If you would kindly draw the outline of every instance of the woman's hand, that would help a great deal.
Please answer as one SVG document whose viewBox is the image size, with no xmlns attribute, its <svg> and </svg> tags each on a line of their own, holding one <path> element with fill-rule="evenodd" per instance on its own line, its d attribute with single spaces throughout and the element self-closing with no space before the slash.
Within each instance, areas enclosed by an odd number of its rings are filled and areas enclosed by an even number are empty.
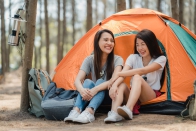
<svg viewBox="0 0 196 131">
<path fill-rule="evenodd" d="M 91 99 L 90 97 L 89 102 L 98 92 L 96 88 L 95 87 L 89 90 L 90 91 Z"/>
<path fill-rule="evenodd" d="M 116 96 L 118 93 L 118 87 L 114 85 L 110 88 L 109 93 L 109 95 L 112 100 L 115 100 Z"/>
<path fill-rule="evenodd" d="M 91 94 L 89 89 L 85 88 L 83 88 L 80 92 L 81 95 L 83 100 L 89 101 L 87 100 L 91 99 Z"/>
</svg>

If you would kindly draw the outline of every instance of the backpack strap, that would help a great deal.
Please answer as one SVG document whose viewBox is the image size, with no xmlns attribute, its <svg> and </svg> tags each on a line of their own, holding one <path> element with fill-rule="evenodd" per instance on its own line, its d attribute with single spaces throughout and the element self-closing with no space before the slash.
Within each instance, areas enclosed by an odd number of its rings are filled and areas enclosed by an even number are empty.
<svg viewBox="0 0 196 131">
<path fill-rule="evenodd" d="M 49 85 L 51 81 L 50 79 L 46 73 L 46 72 L 41 69 L 40 70 L 43 74 L 46 79 L 47 79 L 48 83 Z"/>
<path fill-rule="evenodd" d="M 189 96 L 188 95 L 187 99 L 184 104 L 186 107 L 187 108 L 189 108 L 190 101 L 193 99 L 195 99 L 195 94 L 193 94 Z"/>
<path fill-rule="evenodd" d="M 45 92 L 41 85 L 41 80 L 39 72 L 36 68 L 35 71 L 37 73 L 35 73 L 37 77 L 38 85 L 41 91 L 41 94 L 43 97 Z"/>
<path fill-rule="evenodd" d="M 184 117 L 188 117 L 189 115 L 189 110 L 188 112 L 190 101 L 193 99 L 195 99 L 195 94 L 193 94 L 189 96 L 188 95 L 187 99 L 184 104 L 185 105 L 185 109 L 182 111 L 181 112 L 181 116 Z"/>
</svg>

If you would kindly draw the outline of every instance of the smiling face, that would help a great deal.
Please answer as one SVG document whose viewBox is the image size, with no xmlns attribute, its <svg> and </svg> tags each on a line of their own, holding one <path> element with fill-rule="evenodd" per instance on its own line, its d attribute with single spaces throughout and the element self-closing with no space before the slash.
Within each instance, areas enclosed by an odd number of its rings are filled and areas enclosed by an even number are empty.
<svg viewBox="0 0 196 131">
<path fill-rule="evenodd" d="M 103 54 L 107 55 L 111 53 L 114 47 L 114 40 L 111 34 L 110 34 L 106 32 L 102 33 L 102 34 L 98 43 L 99 43 L 99 46 L 101 50 L 103 53 Z"/>
<path fill-rule="evenodd" d="M 113 65 L 114 63 L 114 49 L 115 41 L 114 37 L 113 32 L 107 29 L 102 29 L 104 30 L 100 30 L 95 34 L 94 41 L 94 69 L 96 76 L 97 79 L 100 78 L 100 73 L 102 70 L 103 64 L 105 64 L 107 62 L 106 72 L 107 76 L 107 80 L 109 80 L 112 76 L 114 69 Z"/>
<path fill-rule="evenodd" d="M 148 56 L 155 58 L 159 57 L 159 56 L 163 55 L 159 47 L 158 41 L 155 35 L 152 31 L 147 29 L 144 29 L 139 32 L 138 33 L 136 36 L 134 40 L 134 54 L 139 54 L 143 57 Z M 139 46 L 142 45 L 143 42 L 143 46 Z"/>
<path fill-rule="evenodd" d="M 145 42 L 141 39 L 137 38 L 136 41 L 136 49 L 140 55 L 142 57 L 146 57 L 150 56 L 150 53 L 148 48 Z"/>
</svg>

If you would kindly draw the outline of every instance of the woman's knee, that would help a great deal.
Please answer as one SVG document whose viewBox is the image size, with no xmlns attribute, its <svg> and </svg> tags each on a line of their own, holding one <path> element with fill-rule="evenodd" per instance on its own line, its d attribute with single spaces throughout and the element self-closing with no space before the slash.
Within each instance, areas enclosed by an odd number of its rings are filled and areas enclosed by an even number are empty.
<svg viewBox="0 0 196 131">
<path fill-rule="evenodd" d="M 137 74 L 133 76 L 133 82 L 136 81 L 137 82 L 142 80 L 143 78 L 139 75 Z"/>
<path fill-rule="evenodd" d="M 102 79 L 98 79 L 95 84 L 96 86 L 106 81 Z"/>
<path fill-rule="evenodd" d="M 85 78 L 84 83 L 87 83 L 94 82 L 90 79 L 86 79 Z"/>
<path fill-rule="evenodd" d="M 89 79 L 85 79 L 83 85 L 84 88 L 93 88 L 95 85 L 93 81 Z"/>
<path fill-rule="evenodd" d="M 107 91 L 103 90 L 101 91 L 100 91 L 96 94 L 101 97 L 105 97 L 105 92 Z"/>
<path fill-rule="evenodd" d="M 119 88 L 119 92 L 125 92 L 127 89 L 127 85 L 124 83 L 122 83 L 120 84 L 118 90 Z"/>
</svg>

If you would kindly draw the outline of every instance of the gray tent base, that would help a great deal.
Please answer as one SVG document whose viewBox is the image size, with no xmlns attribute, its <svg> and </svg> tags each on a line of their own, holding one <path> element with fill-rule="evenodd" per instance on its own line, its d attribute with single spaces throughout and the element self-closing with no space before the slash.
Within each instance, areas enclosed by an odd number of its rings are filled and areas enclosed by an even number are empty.
<svg viewBox="0 0 196 131">
<path fill-rule="evenodd" d="M 159 114 L 172 115 L 180 115 L 180 112 L 185 109 L 185 107 L 184 102 L 178 102 L 167 100 L 166 101 L 158 103 L 151 104 L 147 105 L 142 105 L 139 110 L 142 113 Z"/>
<path fill-rule="evenodd" d="M 141 113 L 156 114 L 173 115 L 180 115 L 181 111 L 185 109 L 185 107 L 184 102 L 177 102 L 168 100 L 163 102 L 151 104 L 146 105 L 142 105 L 139 110 L 140 112 Z M 96 112 L 101 113 L 106 113 L 111 110 L 111 106 L 108 104 L 106 105 L 102 105 L 98 108 Z"/>
</svg>

